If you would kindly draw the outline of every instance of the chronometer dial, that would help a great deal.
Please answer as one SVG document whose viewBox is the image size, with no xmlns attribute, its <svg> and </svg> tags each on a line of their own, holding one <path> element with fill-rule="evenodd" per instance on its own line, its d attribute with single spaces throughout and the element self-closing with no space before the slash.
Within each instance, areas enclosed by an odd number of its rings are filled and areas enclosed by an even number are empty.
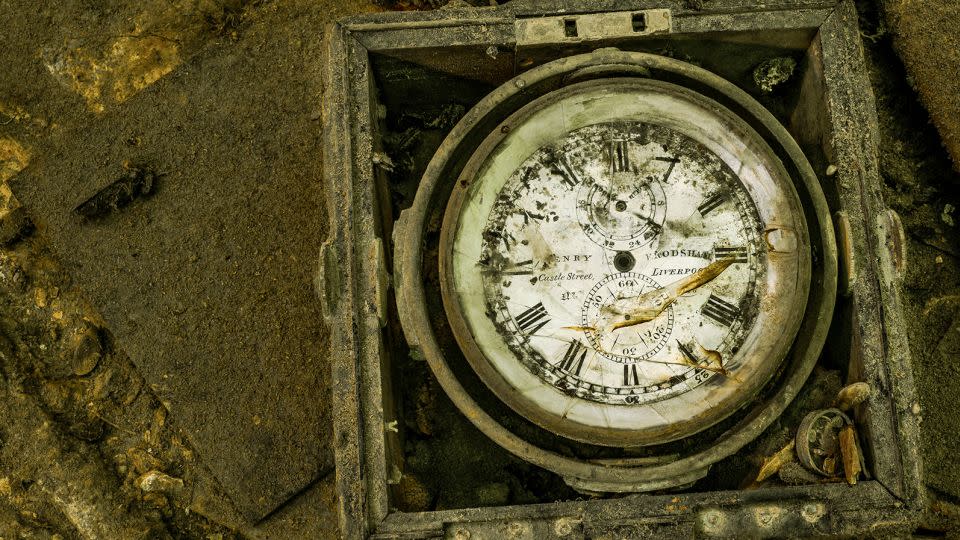
<svg viewBox="0 0 960 540">
<path fill-rule="evenodd" d="M 731 169 L 699 143 L 669 128 L 645 123 L 615 122 L 584 127 L 533 153 L 505 183 L 486 221 L 481 259 L 484 293 L 492 320 L 520 362 L 545 382 L 572 396 L 607 404 L 633 404 L 657 401 L 685 392 L 721 373 L 724 358 L 731 358 L 758 308 L 765 256 L 760 241 L 762 227 L 754 204 Z M 708 267 L 717 271 L 707 280 L 701 278 Z M 674 284 L 689 282 L 681 291 Z"/>
<path fill-rule="evenodd" d="M 810 283 L 800 278 L 809 264 L 809 243 L 802 211 L 789 176 L 756 133 L 734 115 L 699 94 L 660 81 L 597 81 L 568 86 L 522 108 L 491 134 L 464 169 L 445 212 L 440 262 L 445 306 L 455 335 L 471 365 L 489 388 L 518 413 L 563 436 L 604 444 L 650 444 L 681 438 L 720 421 L 752 398 L 773 374 L 786 353 L 804 307 Z"/>
</svg>

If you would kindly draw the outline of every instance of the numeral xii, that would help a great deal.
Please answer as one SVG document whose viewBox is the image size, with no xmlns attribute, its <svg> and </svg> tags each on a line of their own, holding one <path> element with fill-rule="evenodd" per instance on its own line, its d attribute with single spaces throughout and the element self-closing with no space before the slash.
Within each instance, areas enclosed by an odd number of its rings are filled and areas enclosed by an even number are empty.
<svg viewBox="0 0 960 540">
<path fill-rule="evenodd" d="M 614 140 L 609 142 L 609 154 L 612 172 L 626 172 L 630 170 L 629 149 L 629 141 L 625 140 Z"/>
</svg>

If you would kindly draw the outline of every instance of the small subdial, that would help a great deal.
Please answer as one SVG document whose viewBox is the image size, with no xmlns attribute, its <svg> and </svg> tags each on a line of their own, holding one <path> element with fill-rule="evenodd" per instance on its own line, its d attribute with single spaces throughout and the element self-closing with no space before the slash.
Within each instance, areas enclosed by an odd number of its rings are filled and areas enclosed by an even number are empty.
<svg viewBox="0 0 960 540">
<path fill-rule="evenodd" d="M 666 212 L 666 198 L 660 182 L 651 178 L 642 179 L 637 175 L 629 172 L 611 173 L 608 180 L 597 180 L 585 183 L 579 190 L 577 200 L 577 215 L 584 232 L 592 241 L 605 248 L 620 251 L 632 250 L 652 242 L 661 234 Z"/>
<path fill-rule="evenodd" d="M 625 320 L 624 316 L 612 315 L 607 307 L 614 305 L 620 299 L 635 297 L 662 287 L 651 278 L 639 273 L 619 273 L 610 275 L 600 281 L 590 290 L 581 310 L 583 328 L 586 336 L 595 350 L 605 357 L 613 361 L 623 363 L 631 363 L 650 359 L 667 345 L 674 328 L 674 306 L 669 306 L 653 320 L 623 328 L 617 328 L 617 323 Z"/>
</svg>

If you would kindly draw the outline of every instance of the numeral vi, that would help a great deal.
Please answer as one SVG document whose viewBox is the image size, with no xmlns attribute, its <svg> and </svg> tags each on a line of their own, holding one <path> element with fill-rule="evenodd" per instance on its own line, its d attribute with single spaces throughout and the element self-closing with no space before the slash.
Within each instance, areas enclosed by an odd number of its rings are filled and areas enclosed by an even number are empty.
<svg viewBox="0 0 960 540">
<path fill-rule="evenodd" d="M 623 386 L 637 386 L 641 383 L 638 375 L 636 364 L 629 365 L 625 364 L 623 367 Z"/>
</svg>

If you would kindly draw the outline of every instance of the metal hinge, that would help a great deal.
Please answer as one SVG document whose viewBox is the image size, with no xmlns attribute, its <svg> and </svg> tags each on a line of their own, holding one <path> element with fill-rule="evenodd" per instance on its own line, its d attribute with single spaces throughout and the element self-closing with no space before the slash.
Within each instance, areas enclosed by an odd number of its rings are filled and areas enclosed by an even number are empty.
<svg viewBox="0 0 960 540">
<path fill-rule="evenodd" d="M 541 45 L 552 45 L 606 40 L 648 35 L 670 33 L 672 29 L 672 17 L 669 9 L 648 9 L 650 10 L 565 15 L 561 16 L 518 19 L 515 23 L 517 47 Z"/>
<path fill-rule="evenodd" d="M 321 314 L 326 324 L 330 324 L 336 320 L 339 298 L 343 295 L 344 279 L 342 267 L 344 263 L 333 242 L 329 240 L 321 244 L 318 267 L 314 277 L 314 286 L 320 301 Z M 374 274 L 372 296 L 369 300 L 382 327 L 387 321 L 387 299 L 392 280 L 386 265 L 383 241 L 375 237 L 366 247 L 362 258 Z"/>
<path fill-rule="evenodd" d="M 339 259 L 335 245 L 330 239 L 321 244 L 318 260 L 318 266 L 314 278 L 314 287 L 320 301 L 321 314 L 325 323 L 329 325 L 333 319 L 337 309 L 337 302 L 340 296 L 341 290 L 342 277 L 339 265 Z"/>
</svg>

